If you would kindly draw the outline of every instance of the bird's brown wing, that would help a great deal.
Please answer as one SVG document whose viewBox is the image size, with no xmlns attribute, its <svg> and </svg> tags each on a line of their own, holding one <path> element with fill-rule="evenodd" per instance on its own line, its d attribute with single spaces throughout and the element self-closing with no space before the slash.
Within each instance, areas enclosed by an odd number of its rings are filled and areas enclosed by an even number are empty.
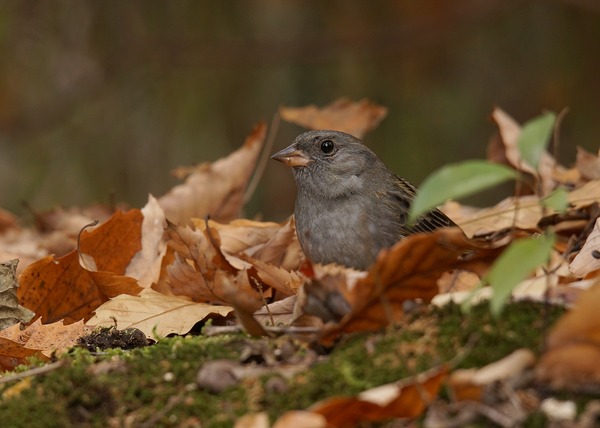
<svg viewBox="0 0 600 428">
<path fill-rule="evenodd" d="M 423 232 L 430 232 L 440 228 L 457 226 L 454 222 L 439 210 L 436 208 L 420 216 L 415 224 L 410 226 L 406 224 L 403 233 L 408 234 Z M 395 187 L 392 192 L 394 198 L 398 201 L 401 208 L 404 219 L 403 223 L 406 223 L 407 213 L 413 200 L 416 195 L 417 189 L 409 182 L 397 176 L 396 175 Z"/>
</svg>

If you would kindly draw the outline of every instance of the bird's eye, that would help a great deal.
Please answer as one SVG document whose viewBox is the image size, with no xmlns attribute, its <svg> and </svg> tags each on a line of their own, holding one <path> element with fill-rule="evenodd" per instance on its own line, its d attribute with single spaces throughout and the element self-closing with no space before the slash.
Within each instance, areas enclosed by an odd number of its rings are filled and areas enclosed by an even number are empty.
<svg viewBox="0 0 600 428">
<path fill-rule="evenodd" d="M 334 143 L 330 140 L 326 140 L 322 142 L 320 147 L 322 152 L 326 154 L 328 154 L 332 152 L 334 148 Z"/>
</svg>

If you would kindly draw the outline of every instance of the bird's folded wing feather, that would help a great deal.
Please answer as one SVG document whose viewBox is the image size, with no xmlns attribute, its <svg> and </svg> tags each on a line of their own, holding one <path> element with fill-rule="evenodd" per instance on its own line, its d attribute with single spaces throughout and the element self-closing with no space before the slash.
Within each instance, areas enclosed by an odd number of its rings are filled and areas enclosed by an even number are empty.
<svg viewBox="0 0 600 428">
<path fill-rule="evenodd" d="M 430 232 L 439 228 L 456 226 L 456 224 L 444 214 L 436 208 L 420 216 L 415 224 L 411 226 L 406 225 L 406 234 L 422 232 Z M 398 199 L 405 208 L 407 213 L 410 205 L 416 194 L 416 188 L 409 182 L 401 178 L 396 176 L 396 183 L 397 188 L 392 191 L 394 198 Z"/>
</svg>

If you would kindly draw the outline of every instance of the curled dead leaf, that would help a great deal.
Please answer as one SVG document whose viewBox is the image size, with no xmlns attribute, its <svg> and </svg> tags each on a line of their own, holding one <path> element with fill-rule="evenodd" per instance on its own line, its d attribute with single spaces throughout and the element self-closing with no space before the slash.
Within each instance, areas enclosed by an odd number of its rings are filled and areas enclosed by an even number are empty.
<svg viewBox="0 0 600 428">
<path fill-rule="evenodd" d="M 358 280 L 355 286 L 348 295 L 348 300 L 353 309 L 339 323 L 325 326 L 321 342 L 327 345 L 332 343 L 339 334 L 346 332 L 374 330 L 399 320 L 403 315 L 403 301 L 418 299 L 428 302 L 438 293 L 437 281 L 444 272 L 454 269 L 460 269 L 478 272 L 500 253 L 501 248 L 467 239 L 458 228 L 436 230 L 432 233 L 412 235 L 404 239 L 391 248 L 382 251 L 366 277 Z"/>
<path fill-rule="evenodd" d="M 538 177 L 542 183 L 543 195 L 547 195 L 554 189 L 555 185 L 553 178 L 553 172 L 556 165 L 555 159 L 545 150 L 542 154 L 537 169 L 523 160 L 518 147 L 518 141 L 521 134 L 521 127 L 513 118 L 500 108 L 496 107 L 492 113 L 492 118 L 498 127 L 503 145 L 505 150 L 505 157 L 510 165 L 516 169 Z"/>
</svg>

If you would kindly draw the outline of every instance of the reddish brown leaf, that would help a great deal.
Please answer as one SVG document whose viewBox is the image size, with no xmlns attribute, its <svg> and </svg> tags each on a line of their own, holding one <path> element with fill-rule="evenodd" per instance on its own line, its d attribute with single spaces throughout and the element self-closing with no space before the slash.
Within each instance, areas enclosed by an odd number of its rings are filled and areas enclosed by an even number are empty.
<svg viewBox="0 0 600 428">
<path fill-rule="evenodd" d="M 115 297 L 122 294 L 138 295 L 144 288 L 140 287 L 137 279 L 104 271 L 98 272 L 88 271 L 88 273 L 90 278 L 96 286 L 101 295 L 107 298 Z"/>
<path fill-rule="evenodd" d="M 556 324 L 548 336 L 547 343 L 548 348 L 537 367 L 536 373 L 539 380 L 547 382 L 556 388 L 563 388 L 582 391 L 592 388 L 597 391 L 600 385 L 600 367 L 597 363 L 600 359 L 600 313 L 598 309 L 600 305 L 600 281 L 582 294 L 571 311 L 565 314 Z"/>
<path fill-rule="evenodd" d="M 262 306 L 263 301 L 260 297 L 259 293 L 248 291 L 249 287 L 242 286 L 241 282 L 248 281 L 245 272 L 240 272 L 235 282 L 225 275 L 220 276 L 221 286 L 225 293 L 225 299 L 234 309 L 236 317 L 247 333 L 253 336 L 267 336 L 267 333 L 259 322 L 254 318 L 253 313 Z"/>
<path fill-rule="evenodd" d="M 27 363 L 27 359 L 34 356 L 43 360 L 47 360 L 47 358 L 38 350 L 24 348 L 22 345 L 11 340 L 2 338 L 0 336 L 0 370 L 12 370 L 19 365 Z"/>
<path fill-rule="evenodd" d="M 225 303 L 223 290 L 215 279 L 219 271 L 235 276 L 238 271 L 228 261 L 220 250 L 220 242 L 218 233 L 215 229 L 195 230 L 187 226 L 179 226 L 169 223 L 167 230 L 167 246 L 173 251 L 174 256 L 165 259 L 168 264 L 164 269 L 156 289 L 169 294 L 189 297 L 198 302 L 206 301 Z"/>
<path fill-rule="evenodd" d="M 405 300 L 418 298 L 428 303 L 438 292 L 437 281 L 444 272 L 454 269 L 477 271 L 499 254 L 499 249 L 485 246 L 478 242 L 467 239 L 458 228 L 438 230 L 432 233 L 414 235 L 406 238 L 391 248 L 381 252 L 374 264 L 370 269 L 366 278 L 359 280 L 347 296 L 353 310 L 337 324 L 326 326 L 322 339 L 323 343 L 330 344 L 341 332 L 375 330 L 398 320 L 402 317 L 402 305 Z"/>
<path fill-rule="evenodd" d="M 375 128 L 387 114 L 387 108 L 375 104 L 366 99 L 357 102 L 353 102 L 346 98 L 342 98 L 323 108 L 319 108 L 314 105 L 299 108 L 285 107 L 281 107 L 279 111 L 282 118 L 287 121 L 313 130 L 326 129 L 342 131 L 361 138 L 369 131 Z"/>
<path fill-rule="evenodd" d="M 284 298 L 296 294 L 300 286 L 305 282 L 306 278 L 302 275 L 295 271 L 290 271 L 248 256 L 240 255 L 241 259 L 251 264 L 253 268 L 250 272 L 251 277 L 257 279 L 263 284 L 273 288 L 278 291 L 278 299 Z"/>
<path fill-rule="evenodd" d="M 394 418 L 415 418 L 421 415 L 431 401 L 435 399 L 442 383 L 446 377 L 448 370 L 446 366 L 441 366 L 411 378 L 392 384 L 383 385 L 363 392 L 356 397 L 332 397 L 315 404 L 309 410 L 324 416 L 330 425 L 338 428 L 353 427 L 357 426 L 361 423 L 381 421 Z"/>
<path fill-rule="evenodd" d="M 32 264 L 21 274 L 18 295 L 22 305 L 34 311 L 37 318 L 41 316 L 43 323 L 52 323 L 64 319 L 67 324 L 91 317 L 93 310 L 106 300 L 91 277 L 90 272 L 81 266 L 77 252 L 74 251 L 57 259 L 50 255 Z M 82 252 L 92 257 L 98 270 L 122 275 L 131 259 L 140 249 L 140 228 L 143 218 L 140 210 L 131 210 L 127 212 L 117 212 L 106 222 L 91 232 L 83 231 L 80 243 Z"/>
</svg>

